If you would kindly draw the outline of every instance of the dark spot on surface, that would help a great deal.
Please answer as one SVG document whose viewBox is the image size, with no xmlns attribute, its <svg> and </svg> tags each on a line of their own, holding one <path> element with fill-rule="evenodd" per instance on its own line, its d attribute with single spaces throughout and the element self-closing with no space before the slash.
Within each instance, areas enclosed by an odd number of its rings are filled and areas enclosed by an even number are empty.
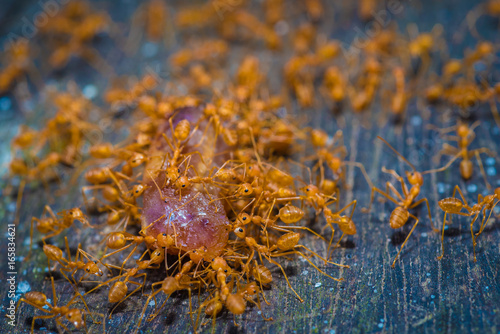
<svg viewBox="0 0 500 334">
<path fill-rule="evenodd" d="M 47 330 L 47 324 L 45 320 L 41 319 L 36 319 L 34 325 L 34 329 L 37 330 Z M 31 328 L 33 317 L 28 317 L 27 319 L 26 317 L 25 324 L 30 327 L 27 328 Z M 49 330 L 57 333 L 57 329 L 53 327 Z"/>
<path fill-rule="evenodd" d="M 228 331 L 229 334 L 238 334 L 245 333 L 245 332 L 241 327 L 237 327 L 233 325 L 232 324 Z"/>
<path fill-rule="evenodd" d="M 394 245 L 401 245 L 404 241 L 409 233 L 410 232 L 400 231 L 395 231 L 391 236 L 391 243 Z"/>
<path fill-rule="evenodd" d="M 126 310 L 127 304 L 128 303 L 124 302 L 117 305 L 116 304 L 116 303 L 111 304 L 110 303 L 108 308 L 110 312 L 111 312 L 116 305 L 116 307 L 113 312 L 113 314 L 123 313 Z"/>
<path fill-rule="evenodd" d="M 444 231 L 444 235 L 448 237 L 455 237 L 460 235 L 461 233 L 460 229 L 455 227 L 449 227 Z"/>
<path fill-rule="evenodd" d="M 342 248 L 351 249 L 355 248 L 355 243 L 351 240 L 342 240 L 339 245 Z"/>
<path fill-rule="evenodd" d="M 205 225 L 208 225 L 209 223 L 209 219 L 205 218 L 203 218 L 202 220 L 201 218 L 201 223 Z"/>
</svg>

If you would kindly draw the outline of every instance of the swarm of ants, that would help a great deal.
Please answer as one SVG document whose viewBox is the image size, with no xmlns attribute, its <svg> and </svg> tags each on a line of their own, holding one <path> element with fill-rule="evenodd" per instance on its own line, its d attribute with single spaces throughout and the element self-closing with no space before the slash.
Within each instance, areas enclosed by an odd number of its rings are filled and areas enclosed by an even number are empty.
<svg viewBox="0 0 500 334">
<path fill-rule="evenodd" d="M 343 280 L 326 273 L 333 267 L 350 268 L 332 260 L 343 237 L 356 235 L 357 229 L 352 217 L 358 204 L 356 198 L 342 208 L 339 199 L 348 187 L 346 180 L 347 166 L 357 167 L 371 189 L 371 200 L 365 212 L 369 212 L 376 193 L 396 204 L 389 218 L 390 227 L 397 230 L 413 219 L 413 226 L 392 262 L 393 268 L 420 220 L 412 210 L 425 202 L 430 226 L 441 235 L 442 260 L 444 253 L 444 228 L 452 214 L 468 217 L 475 255 L 477 241 L 500 201 L 500 188 L 491 189 L 479 155 L 496 156 L 489 148 L 471 148 L 478 124 L 457 119 L 446 129 L 432 127 L 445 141 L 436 159 L 448 158 L 442 167 L 421 172 L 383 138 L 379 137 L 411 170 L 401 177 L 395 169 L 382 168 L 398 182 L 375 186 L 362 164 L 347 159 L 349 154 L 340 129 L 333 136 L 321 129 L 305 127 L 292 110 L 313 112 L 320 98 L 334 109 L 366 114 L 379 98 L 391 121 L 404 122 L 408 101 L 416 99 L 422 104 L 442 103 L 463 110 L 479 103 L 490 103 L 493 118 L 500 124 L 496 103 L 500 86 L 474 80 L 476 62 L 490 66 L 497 48 L 492 42 L 481 41 L 461 59 L 443 60 L 440 77 L 430 75 L 428 69 L 440 59 L 443 28 L 438 24 L 429 33 L 420 33 L 412 25 L 408 39 L 392 24 L 365 42 L 362 52 L 346 60 L 341 57 L 341 43 L 318 33 L 318 23 L 324 19 L 323 1 L 305 0 L 299 5 L 309 21 L 293 28 L 290 41 L 283 39 L 273 27 L 284 20 L 283 1 L 267 0 L 262 2 L 263 17 L 252 14 L 243 1 L 220 8 L 213 3 L 171 12 L 165 1 L 151 0 L 141 5 L 132 19 L 129 37 L 122 38 L 107 13 L 95 11 L 86 1 L 69 2 L 40 32 L 40 37 L 50 48 L 48 57 L 40 56 L 51 69 L 62 70 L 75 58 L 114 78 L 113 69 L 92 46 L 98 34 L 108 34 L 130 54 L 136 52 L 141 37 L 162 45 L 176 31 L 194 34 L 201 29 L 213 29 L 219 38 L 191 41 L 168 58 L 175 75 L 166 82 L 150 73 L 111 85 L 102 95 L 102 106 L 93 105 L 73 82 L 64 93 L 50 89 L 47 94 L 56 112 L 38 129 L 22 126 L 13 141 L 9 176 L 20 180 L 17 192 L 17 211 L 22 210 L 23 188 L 42 186 L 53 196 L 60 196 L 81 182 L 82 205 L 56 212 L 47 204 L 42 215 L 31 219 L 29 260 L 33 243 L 41 238 L 50 274 L 57 271 L 72 285 L 74 296 L 64 305 L 59 305 L 52 276 L 52 303 L 43 292 L 30 291 L 18 300 L 18 310 L 26 303 L 41 312 L 32 319 L 31 332 L 37 319 L 54 319 L 60 329 L 86 329 L 88 320 L 104 324 L 117 307 L 134 294 L 144 296 L 135 331 L 159 315 L 174 292 L 185 291 L 189 294 L 190 318 L 195 331 L 226 310 L 237 318 L 252 304 L 261 309 L 267 287 L 273 284 L 273 269 L 279 268 L 291 292 L 303 301 L 288 279 L 284 264 L 300 256 L 322 274 L 336 281 Z M 474 174 L 474 158 L 491 193 L 470 204 L 457 184 L 451 197 L 438 201 L 444 216 L 440 229 L 435 227 L 427 198 L 420 192 L 426 175 L 453 169 L 466 181 Z M 43 86 L 34 64 L 34 40 L 20 40 L 4 50 L 0 75 L 0 92 L 8 92 L 24 79 Z M 233 77 L 221 69 L 233 44 L 243 41 L 277 52 L 290 48 L 283 70 L 283 88 L 274 94 L 259 56 L 250 54 L 243 57 Z M 99 128 L 95 121 L 118 108 L 128 114 L 126 120 L 116 116 L 112 132 L 129 131 L 125 140 L 92 142 L 86 134 Z M 115 305 L 108 315 L 90 311 L 85 298 L 102 288 L 108 289 L 108 302 Z M 70 249 L 67 236 L 76 228 L 98 235 L 101 243 Z M 369 19 L 377 1 L 359 0 L 359 17 Z M 484 11 L 481 5 L 467 16 L 468 29 L 477 35 L 474 25 Z M 325 254 L 320 254 L 301 242 L 306 236 L 324 244 Z M 488 13 L 498 15 L 498 1 L 488 1 Z M 58 175 L 60 165 L 72 172 L 70 177 Z M 151 277 L 161 269 L 161 280 L 149 284 Z M 175 92 L 175 85 L 184 85 L 186 93 Z M 192 296 L 197 294 L 199 302 L 193 307 Z M 156 298 L 162 293 L 166 297 L 161 304 Z M 314 218 L 320 226 L 307 223 Z"/>
</svg>

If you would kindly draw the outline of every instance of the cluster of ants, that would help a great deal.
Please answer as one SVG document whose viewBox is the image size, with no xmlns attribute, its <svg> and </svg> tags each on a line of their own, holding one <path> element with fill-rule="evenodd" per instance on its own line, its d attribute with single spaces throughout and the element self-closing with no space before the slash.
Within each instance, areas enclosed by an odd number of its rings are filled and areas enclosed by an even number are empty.
<svg viewBox="0 0 500 334">
<path fill-rule="evenodd" d="M 274 95 L 258 56 L 245 55 L 232 78 L 222 68 L 234 41 L 260 44 L 278 53 L 286 41 L 274 27 L 286 21 L 283 1 L 269 0 L 263 2 L 264 20 L 246 10 L 244 1 L 229 4 L 216 1 L 194 8 L 180 9 L 175 16 L 175 28 L 186 33 L 211 28 L 221 37 L 192 42 L 169 57 L 174 76 L 166 83 L 151 73 L 108 88 L 103 95 L 104 107 L 97 107 L 71 83 L 67 92 L 49 91 L 49 97 L 57 111 L 39 130 L 24 126 L 13 140 L 10 176 L 20 178 L 17 207 L 21 208 L 24 187 L 41 184 L 51 193 L 61 196 L 67 189 L 49 190 L 66 181 L 73 188 L 78 180 L 86 184 L 81 187 L 83 205 L 55 213 L 47 204 L 42 215 L 31 219 L 29 260 L 34 239 L 40 234 L 50 273 L 56 270 L 73 286 L 74 296 L 63 306 L 58 305 L 54 280 L 51 275 L 53 303 L 41 292 L 30 291 L 18 300 L 18 309 L 24 302 L 46 314 L 32 318 L 32 332 L 37 319 L 55 318 L 57 325 L 69 331 L 61 320 L 65 318 L 78 329 L 87 329 L 87 315 L 104 326 L 106 315 L 91 311 L 85 297 L 103 287 L 109 287 L 108 302 L 115 305 L 108 316 L 122 303 L 140 290 L 145 299 L 136 332 L 153 301 L 154 309 L 147 321 L 158 316 L 171 295 L 180 290 L 189 292 L 190 319 L 195 330 L 199 327 L 202 312 L 214 322 L 224 309 L 236 316 L 244 313 L 250 303 L 261 309 L 261 301 L 268 302 L 263 291 L 273 283 L 273 269 L 280 269 L 291 291 L 302 301 L 290 282 L 283 265 L 293 257 L 301 257 L 322 274 L 338 282 L 315 262 L 347 268 L 350 266 L 330 261 L 344 236 L 358 233 L 353 220 L 357 199 L 341 207 L 339 198 L 348 186 L 346 180 L 347 166 L 358 167 L 371 189 L 370 211 L 376 192 L 396 205 L 388 220 L 392 229 L 402 228 L 412 217 L 414 224 L 392 263 L 393 268 L 420 219 L 409 211 L 426 202 L 431 227 L 441 234 L 442 259 L 444 252 L 444 231 L 448 215 L 469 216 L 475 258 L 475 246 L 500 201 L 500 187 L 491 191 L 479 154 L 496 155 L 487 148 L 470 149 L 478 122 L 469 126 L 464 120 L 446 129 L 433 128 L 446 140 L 456 142 L 456 147 L 446 142 L 438 156 L 451 156 L 443 167 L 421 172 L 384 139 L 379 137 L 412 170 L 401 176 L 394 170 L 383 168 L 402 188 L 387 181 L 385 189 L 374 186 L 362 164 L 346 160 L 349 153 L 340 130 L 331 136 L 323 130 L 304 127 L 285 111 L 300 108 L 307 110 L 320 105 L 316 90 L 336 109 L 350 109 L 359 113 L 369 110 L 377 98 L 401 121 L 412 98 L 419 103 L 445 104 L 465 110 L 479 103 L 489 103 L 495 120 L 500 123 L 495 101 L 500 93 L 500 86 L 474 80 L 478 61 L 491 68 L 496 49 L 492 43 L 483 40 L 461 58 L 444 61 L 439 78 L 429 73 L 439 52 L 443 52 L 442 27 L 438 25 L 429 33 L 418 33 L 415 26 L 409 27 L 410 40 L 401 35 L 394 24 L 364 42 L 364 48 L 347 59 L 341 57 L 341 41 L 329 40 L 317 32 L 324 11 L 322 1 L 307 0 L 300 3 L 308 21 L 290 33 L 293 53 L 283 68 L 285 89 Z M 47 63 L 54 69 L 63 69 L 74 56 L 111 75 L 111 71 L 91 45 L 99 33 L 115 31 L 109 15 L 93 11 L 86 1 L 69 2 L 40 32 L 53 47 Z M 475 156 L 491 194 L 478 197 L 477 203 L 469 204 L 458 185 L 451 196 L 437 202 L 444 214 L 441 231 L 434 227 L 428 199 L 419 198 L 426 174 L 442 172 L 460 160 L 459 171 L 465 181 L 472 177 Z M 176 32 L 166 23 L 172 15 L 163 0 L 150 0 L 138 8 L 124 52 L 133 52 L 142 36 L 155 43 L 168 42 L 168 36 Z M 4 52 L 5 68 L 0 73 L 0 92 L 8 91 L 27 75 L 35 81 L 30 41 L 21 40 Z M 120 106 L 127 120 L 116 115 L 112 133 L 127 129 L 128 135 L 123 141 L 109 140 L 92 141 L 89 133 L 100 130 L 95 121 Z M 65 250 L 49 242 L 76 228 L 75 221 L 80 222 L 81 232 L 94 229 L 102 241 L 94 245 L 78 246 L 74 256 L 65 235 Z M 361 18 L 368 19 L 377 1 L 362 0 L 358 11 Z M 305 245 L 305 237 L 324 243 L 325 255 L 320 255 Z M 149 279 L 161 267 L 167 276 L 151 284 Z M 480 7 L 467 20 L 472 31 L 480 12 Z M 192 291 L 198 294 L 197 310 L 193 310 Z M 184 85 L 189 94 L 176 93 L 175 87 Z M 213 82 L 223 82 L 223 88 L 215 89 Z M 296 152 L 310 152 L 296 160 Z M 71 171 L 69 181 L 60 171 Z M 475 224 L 480 220 L 479 230 L 474 232 Z M 73 306 L 81 301 L 83 308 Z M 308 223 L 314 217 L 317 224 Z"/>
</svg>

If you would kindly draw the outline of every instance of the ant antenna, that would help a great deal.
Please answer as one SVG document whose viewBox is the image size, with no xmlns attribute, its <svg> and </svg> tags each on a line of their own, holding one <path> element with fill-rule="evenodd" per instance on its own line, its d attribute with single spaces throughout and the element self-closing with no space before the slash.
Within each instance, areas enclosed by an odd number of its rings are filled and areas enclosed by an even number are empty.
<svg viewBox="0 0 500 334">
<path fill-rule="evenodd" d="M 379 136 L 376 137 L 381 140 L 393 151 L 405 162 L 412 168 L 415 173 L 417 171 L 413 164 L 412 164 L 402 155 L 393 147 L 389 144 L 386 140 Z"/>
</svg>

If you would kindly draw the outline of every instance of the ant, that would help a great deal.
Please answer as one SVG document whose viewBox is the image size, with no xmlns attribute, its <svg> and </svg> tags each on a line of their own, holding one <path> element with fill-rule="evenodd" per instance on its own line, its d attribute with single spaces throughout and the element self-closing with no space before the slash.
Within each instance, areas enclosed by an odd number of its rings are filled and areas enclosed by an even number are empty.
<svg viewBox="0 0 500 334">
<path fill-rule="evenodd" d="M 440 158 L 443 155 L 449 155 L 453 157 L 448 163 L 437 171 L 443 171 L 449 168 L 456 159 L 461 159 L 459 167 L 460 173 L 464 180 L 469 180 L 473 174 L 473 165 L 471 160 L 471 156 L 475 156 L 488 189 L 492 188 L 491 187 L 487 180 L 481 159 L 479 155 L 483 153 L 487 154 L 491 156 L 495 156 L 495 153 L 487 148 L 480 148 L 472 150 L 468 149 L 475 137 L 474 129 L 481 123 L 478 120 L 469 127 L 466 123 L 460 123 L 454 126 L 447 128 L 438 130 L 441 134 L 445 134 L 455 130 L 457 136 L 449 136 L 445 138 L 458 142 L 456 147 L 446 143 L 443 146 L 442 150 L 437 155 L 436 160 Z"/>
<path fill-rule="evenodd" d="M 65 306 L 57 306 L 58 302 L 53 277 L 51 277 L 51 281 L 53 297 L 53 304 L 49 303 L 45 294 L 35 291 L 28 292 L 21 298 L 19 300 L 16 307 L 16 313 L 21 303 L 26 303 L 41 311 L 46 313 L 46 315 L 37 316 L 33 317 L 31 329 L 31 333 L 34 333 L 34 327 L 37 319 L 48 319 L 55 318 L 56 324 L 61 327 L 67 332 L 70 332 L 68 328 L 60 321 L 64 317 L 78 329 L 84 328 L 87 331 L 86 321 L 84 315 L 86 313 L 92 315 L 92 312 L 86 312 L 76 308 L 69 308 L 69 305 L 73 304 L 76 297 L 81 297 L 80 293 L 75 294 Z M 99 313 L 93 313 L 103 317 L 103 332 L 105 332 L 105 326 L 104 315 Z"/>
<path fill-rule="evenodd" d="M 64 271 L 71 272 L 71 278 L 73 279 L 73 283 L 77 284 L 76 280 L 74 277 L 78 270 L 84 270 L 85 274 L 89 274 L 98 276 L 102 276 L 103 274 L 102 270 L 96 265 L 103 262 L 97 260 L 93 256 L 81 249 L 81 245 L 78 245 L 78 249 L 76 257 L 74 261 L 72 260 L 69 246 L 67 237 L 65 237 L 65 242 L 68 259 L 64 258 L 62 254 L 62 250 L 56 246 L 47 244 L 44 243 L 43 250 L 46 255 L 48 260 L 48 265 L 50 269 L 50 260 L 58 262 L 61 266 L 60 272 Z M 86 263 L 82 261 L 84 256 L 87 260 Z M 81 282 L 85 275 L 78 281 Z M 79 259 L 80 255 L 82 260 Z"/>
<path fill-rule="evenodd" d="M 63 210 L 57 214 L 63 217 L 59 219 L 54 213 L 50 207 L 46 205 L 42 214 L 43 217 L 48 212 L 48 216 L 41 218 L 33 217 L 31 221 L 30 238 L 30 249 L 29 254 L 31 254 L 33 239 L 34 222 L 36 222 L 36 226 L 37 230 L 43 234 L 49 234 L 43 237 L 43 241 L 50 238 L 58 235 L 68 228 L 72 226 L 73 222 L 76 220 L 80 221 L 83 225 L 90 226 L 88 219 L 79 208 L 75 208 L 67 210 Z"/>
<path fill-rule="evenodd" d="M 401 184 L 403 195 L 403 197 L 390 182 L 386 182 L 386 192 L 373 186 L 371 193 L 371 197 L 369 206 L 367 210 L 362 210 L 365 212 L 369 212 L 373 203 L 375 192 L 380 194 L 396 204 L 397 206 L 391 214 L 389 220 L 391 228 L 396 229 L 403 227 L 407 222 L 410 217 L 414 219 L 415 223 L 410 232 L 403 243 L 392 264 L 393 269 L 400 253 L 410 237 L 419 221 L 417 217 L 410 213 L 409 210 L 416 207 L 424 202 L 426 203 L 432 228 L 435 231 L 440 231 L 434 228 L 430 207 L 427 198 L 423 198 L 415 202 L 414 202 L 420 193 L 421 188 L 424 182 L 423 179 L 423 175 L 436 171 L 437 170 L 431 170 L 424 172 L 418 172 L 415 167 L 385 140 L 378 135 L 377 138 L 383 141 L 392 151 L 412 168 L 413 172 L 406 171 L 406 177 L 411 187 L 409 191 L 403 177 L 399 176 L 394 170 L 387 170 L 384 166 L 381 171 L 393 175 Z M 397 199 L 393 197 L 389 194 L 389 188 L 397 197 Z"/>
<path fill-rule="evenodd" d="M 453 214 L 470 217 L 473 216 L 470 226 L 470 230 L 473 243 L 474 262 L 476 262 L 476 255 L 475 248 L 477 243 L 476 240 L 483 230 L 490 218 L 494 208 L 500 201 L 500 188 L 496 188 L 493 195 L 483 196 L 479 193 L 477 203 L 470 207 L 459 186 L 456 185 L 453 192 L 452 197 L 441 199 L 438 203 L 439 206 L 444 213 L 441 237 L 441 244 L 442 254 L 436 258 L 440 261 L 444 255 L 444 233 L 445 225 L 447 224 L 446 219 L 447 213 L 450 217 L 450 224 L 451 222 L 451 215 Z M 483 217 L 479 231 L 474 236 L 473 226 L 477 219 L 482 212 Z M 490 210 L 490 214 L 486 220 L 486 210 Z M 455 197 L 457 190 L 462 200 Z M 468 212 L 461 212 L 463 208 Z"/>
</svg>

